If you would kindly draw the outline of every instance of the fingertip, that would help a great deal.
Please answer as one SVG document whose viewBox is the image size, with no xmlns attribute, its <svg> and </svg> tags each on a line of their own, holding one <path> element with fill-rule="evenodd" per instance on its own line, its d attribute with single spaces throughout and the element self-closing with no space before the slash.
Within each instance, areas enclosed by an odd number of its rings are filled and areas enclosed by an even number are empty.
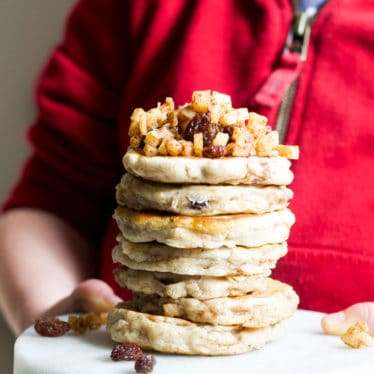
<svg viewBox="0 0 374 374">
<path fill-rule="evenodd" d="M 352 305 L 345 310 L 334 313 L 328 314 L 321 319 L 321 326 L 324 331 L 328 334 L 333 335 L 343 335 L 347 330 L 351 326 L 358 322 L 365 322 L 368 326 L 370 334 L 374 334 L 374 302 L 363 302 Z"/>
<path fill-rule="evenodd" d="M 356 321 L 360 321 L 365 322 L 368 326 L 370 335 L 374 335 L 374 302 L 362 302 L 353 305 L 346 309 L 345 311 L 348 317 L 349 318 Z"/>
<path fill-rule="evenodd" d="M 113 289 L 105 282 L 99 279 L 95 279 L 91 278 L 81 282 L 77 287 L 75 291 L 75 293 L 81 293 L 85 294 L 98 293 L 96 292 L 103 293 L 113 293 Z"/>
<path fill-rule="evenodd" d="M 77 306 L 76 309 L 85 312 L 91 311 L 96 312 L 106 312 L 114 308 L 116 304 L 123 300 L 117 296 L 109 285 L 103 281 L 98 279 L 90 279 L 83 282 L 78 286 L 74 292 L 74 298 Z"/>
<path fill-rule="evenodd" d="M 321 326 L 324 332 L 330 335 L 342 335 L 346 330 L 349 326 L 346 326 L 346 316 L 343 310 L 339 312 L 333 313 L 325 315 L 321 320 Z"/>
</svg>

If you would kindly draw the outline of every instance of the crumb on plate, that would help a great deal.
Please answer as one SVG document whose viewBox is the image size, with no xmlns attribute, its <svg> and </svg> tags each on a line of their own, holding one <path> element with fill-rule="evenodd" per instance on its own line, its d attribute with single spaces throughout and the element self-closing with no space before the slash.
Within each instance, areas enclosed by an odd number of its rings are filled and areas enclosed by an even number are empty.
<svg viewBox="0 0 374 374">
<path fill-rule="evenodd" d="M 341 340 L 347 345 L 352 348 L 356 349 L 373 345 L 373 339 L 370 335 L 368 325 L 364 322 L 359 321 L 347 329 L 347 331 L 341 336 Z"/>
</svg>

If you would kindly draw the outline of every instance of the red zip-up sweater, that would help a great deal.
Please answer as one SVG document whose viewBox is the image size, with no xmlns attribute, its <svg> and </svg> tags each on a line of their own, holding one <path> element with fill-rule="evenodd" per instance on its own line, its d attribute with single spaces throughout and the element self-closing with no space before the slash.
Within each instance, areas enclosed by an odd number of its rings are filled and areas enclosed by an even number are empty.
<svg viewBox="0 0 374 374">
<path fill-rule="evenodd" d="M 198 89 L 213 89 L 231 95 L 234 107 L 248 106 L 257 90 L 277 66 L 293 16 L 292 4 L 286 0 L 172 0 L 81 0 L 69 16 L 63 41 L 53 52 L 40 78 L 36 94 L 39 113 L 28 134 L 33 150 L 14 189 L 4 205 L 5 210 L 20 206 L 36 207 L 50 211 L 64 218 L 103 249 L 103 277 L 112 284 L 110 251 L 114 241 L 115 226 L 111 217 L 115 205 L 114 188 L 124 171 L 120 160 L 128 145 L 127 134 L 130 114 L 135 107 L 149 108 L 171 95 L 178 105 L 190 101 L 191 93 Z M 307 59 L 300 76 L 285 143 L 300 145 L 301 158 L 293 164 L 295 179 L 291 186 L 295 195 L 290 206 L 297 218 L 289 239 L 289 253 L 278 265 L 272 275 L 292 285 L 301 297 L 301 307 L 321 311 L 333 311 L 359 301 L 374 301 L 374 248 L 373 244 L 374 180 L 374 133 L 373 129 L 374 105 L 374 1 L 331 0 L 322 8 L 313 24 Z"/>
</svg>

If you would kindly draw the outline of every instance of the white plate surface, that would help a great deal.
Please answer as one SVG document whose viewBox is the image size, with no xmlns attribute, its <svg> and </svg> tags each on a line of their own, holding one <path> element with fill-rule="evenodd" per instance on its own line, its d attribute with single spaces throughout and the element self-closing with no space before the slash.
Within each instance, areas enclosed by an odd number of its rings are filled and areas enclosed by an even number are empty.
<svg viewBox="0 0 374 374">
<path fill-rule="evenodd" d="M 374 374 L 374 347 L 367 347 L 355 350 L 344 345 L 340 338 L 323 334 L 320 325 L 321 313 L 298 310 L 292 319 L 284 322 L 284 334 L 279 340 L 269 343 L 260 350 L 252 351 L 242 355 L 215 357 L 204 357 L 155 354 L 157 362 L 153 373 L 171 374 L 226 373 L 285 374 L 301 373 L 306 374 L 348 374 L 352 373 L 369 374 Z M 79 374 L 83 373 L 96 374 L 127 374 L 134 373 L 134 362 L 111 362 L 110 355 L 113 344 L 104 329 L 88 333 L 82 336 L 71 334 L 57 338 L 47 338 L 38 336 L 30 327 L 17 339 L 15 347 L 15 361 L 14 374 L 40 373 L 47 374 Z"/>
</svg>

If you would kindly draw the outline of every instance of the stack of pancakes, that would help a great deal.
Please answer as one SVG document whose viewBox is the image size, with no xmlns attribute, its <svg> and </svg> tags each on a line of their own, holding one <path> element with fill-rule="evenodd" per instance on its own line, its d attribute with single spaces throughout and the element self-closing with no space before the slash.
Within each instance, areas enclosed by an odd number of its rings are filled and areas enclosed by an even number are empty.
<svg viewBox="0 0 374 374">
<path fill-rule="evenodd" d="M 236 354 L 262 347 L 265 343 L 278 337 L 281 332 L 281 321 L 291 317 L 298 305 L 298 297 L 291 287 L 269 277 L 278 259 L 286 254 L 288 236 L 295 217 L 287 207 L 293 191 L 286 187 L 293 179 L 289 160 L 279 154 L 290 149 L 272 146 L 269 155 L 253 154 L 256 147 L 254 136 L 252 154 L 245 156 L 199 157 L 194 154 L 166 155 L 159 154 L 147 155 L 144 149 L 144 139 L 134 147 L 130 146 L 122 161 L 127 171 L 118 185 L 116 194 L 118 206 L 114 214 L 120 233 L 117 246 L 113 250 L 113 261 L 123 265 L 114 271 L 117 284 L 133 291 L 134 299 L 130 302 L 120 304 L 108 315 L 108 329 L 113 340 L 119 342 L 133 342 L 145 349 L 184 354 L 217 355 Z M 165 122 L 158 121 L 159 128 L 169 125 L 171 114 L 189 108 L 198 114 L 208 109 L 213 113 L 217 102 L 209 91 L 211 106 L 202 108 L 193 101 L 180 109 L 168 108 Z M 197 136 L 191 140 L 193 152 L 202 154 L 196 148 Z M 248 117 L 240 118 L 238 123 L 247 126 Z M 226 143 L 219 146 L 229 148 L 230 134 Z M 262 116 L 255 116 L 261 123 L 264 127 Z M 233 133 L 220 127 L 222 133 Z M 200 125 L 196 131 L 205 131 Z M 230 106 L 225 112 L 233 113 Z M 266 127 L 265 136 L 271 132 Z"/>
</svg>

